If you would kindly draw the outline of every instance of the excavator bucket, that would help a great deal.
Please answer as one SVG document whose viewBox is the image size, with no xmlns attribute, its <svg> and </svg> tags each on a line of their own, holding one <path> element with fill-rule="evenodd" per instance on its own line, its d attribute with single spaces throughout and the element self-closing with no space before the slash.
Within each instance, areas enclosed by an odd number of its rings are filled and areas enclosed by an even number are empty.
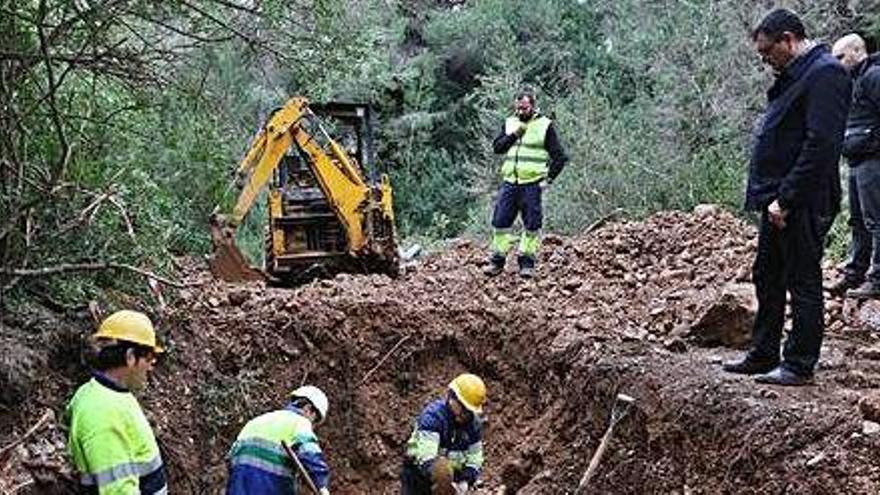
<svg viewBox="0 0 880 495">
<path fill-rule="evenodd" d="M 208 264 L 213 275 L 217 278 L 229 282 L 265 281 L 267 277 L 264 272 L 249 265 L 247 260 L 235 244 L 233 231 L 225 227 L 221 217 L 215 216 L 210 220 L 211 232 L 214 251 L 208 258 Z"/>
</svg>

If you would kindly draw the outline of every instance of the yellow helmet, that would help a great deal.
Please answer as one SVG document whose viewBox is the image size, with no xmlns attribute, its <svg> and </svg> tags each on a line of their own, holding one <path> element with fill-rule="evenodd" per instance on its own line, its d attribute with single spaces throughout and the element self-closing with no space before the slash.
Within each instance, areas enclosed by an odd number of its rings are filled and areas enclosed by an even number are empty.
<svg viewBox="0 0 880 495">
<path fill-rule="evenodd" d="M 458 376 L 450 382 L 449 388 L 455 395 L 459 402 L 470 411 L 476 414 L 482 414 L 482 407 L 485 401 L 487 392 L 484 382 L 479 376 L 469 373 L 465 373 Z"/>
<path fill-rule="evenodd" d="M 152 323 L 148 316 L 140 312 L 128 310 L 122 310 L 114 313 L 103 320 L 94 336 L 100 338 L 110 338 L 129 342 L 153 348 L 155 353 L 161 353 L 165 351 L 157 343 L 156 334 Z"/>
</svg>

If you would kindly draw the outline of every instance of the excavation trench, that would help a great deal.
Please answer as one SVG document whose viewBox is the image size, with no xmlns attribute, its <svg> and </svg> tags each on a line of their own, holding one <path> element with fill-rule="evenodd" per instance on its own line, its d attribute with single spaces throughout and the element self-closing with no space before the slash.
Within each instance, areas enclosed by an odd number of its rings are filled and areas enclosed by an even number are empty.
<svg viewBox="0 0 880 495">
<path fill-rule="evenodd" d="M 880 387 L 880 364 L 855 354 L 871 338 L 850 328 L 838 308 L 832 312 L 817 386 L 797 389 L 760 388 L 745 378 L 720 373 L 719 360 L 736 355 L 734 349 L 701 347 L 681 330 L 694 327 L 706 302 L 714 300 L 723 286 L 742 281 L 754 254 L 754 230 L 729 214 L 715 211 L 708 216 L 666 212 L 642 222 L 612 224 L 585 238 L 546 238 L 536 281 L 522 282 L 511 272 L 486 280 L 480 272 L 484 249 L 463 240 L 405 270 L 400 278 L 342 275 L 293 290 L 270 288 L 257 284 L 233 286 L 214 283 L 200 265 L 185 276 L 208 283 L 181 292 L 159 323 L 169 350 L 142 402 L 161 441 L 174 493 L 221 493 L 227 476 L 225 454 L 238 431 L 249 418 L 283 405 L 290 390 L 303 383 L 319 384 L 331 398 L 330 416 L 317 430 L 333 470 L 333 494 L 395 494 L 404 444 L 417 414 L 425 404 L 443 393 L 450 378 L 465 370 L 483 375 L 489 387 L 485 435 L 486 465 L 477 495 L 573 493 L 605 429 L 614 398 L 620 391 L 636 398 L 635 406 L 618 428 L 590 488 L 590 493 L 876 493 L 880 485 L 880 436 L 865 434 L 856 403 L 870 389 Z M 45 349 L 49 372 L 31 378 L 19 406 L 0 410 L 4 438 L 21 433 L 46 404 L 59 411 L 85 373 L 77 358 L 76 337 L 88 332 L 89 324 L 62 324 L 54 336 L 31 341 L 31 353 Z M 18 493 L 64 493 L 63 432 L 57 428 L 40 434 L 17 451 L 10 468 L 0 475 L 0 488 L 29 483 Z"/>
</svg>

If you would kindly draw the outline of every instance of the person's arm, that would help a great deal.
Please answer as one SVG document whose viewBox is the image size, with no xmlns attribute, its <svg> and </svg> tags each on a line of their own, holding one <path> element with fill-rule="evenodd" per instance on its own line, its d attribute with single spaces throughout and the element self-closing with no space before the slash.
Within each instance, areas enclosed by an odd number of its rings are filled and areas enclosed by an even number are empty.
<svg viewBox="0 0 880 495">
<path fill-rule="evenodd" d="M 872 67 L 864 76 L 860 84 L 862 85 L 862 94 L 870 103 L 874 111 L 874 125 L 875 131 L 878 126 L 880 126 L 880 67 Z"/>
<path fill-rule="evenodd" d="M 484 458 L 482 441 L 478 441 L 469 446 L 465 454 L 465 464 L 460 474 L 456 476 L 457 480 L 465 481 L 472 487 L 480 476 Z"/>
<path fill-rule="evenodd" d="M 558 136 L 555 130 L 555 126 L 551 123 L 546 132 L 545 139 L 545 148 L 548 152 L 550 156 L 550 161 L 548 175 L 548 182 L 552 183 L 561 172 L 569 160 L 566 154 Z"/>
<path fill-rule="evenodd" d="M 806 94 L 806 136 L 795 164 L 784 178 L 779 188 L 779 195 L 776 201 L 784 212 L 804 204 L 813 193 L 831 167 L 837 167 L 851 98 L 851 79 L 841 66 L 829 65 L 818 70 Z"/>
<path fill-rule="evenodd" d="M 327 489 L 329 484 L 330 470 L 323 453 L 319 445 L 317 437 L 311 432 L 307 432 L 296 436 L 293 441 L 295 454 L 302 464 L 312 481 L 318 489 Z"/>
<path fill-rule="evenodd" d="M 505 154 L 519 139 L 525 131 L 525 124 L 522 124 L 518 130 L 507 135 L 506 130 L 503 125 L 501 132 L 496 137 L 493 142 L 493 151 L 497 154 Z"/>
<path fill-rule="evenodd" d="M 442 420 L 436 415 L 426 411 L 421 414 L 417 420 L 415 428 L 406 446 L 407 456 L 411 458 L 415 464 L 427 478 L 431 479 L 434 461 L 437 459 L 439 453 L 442 427 Z"/>
</svg>

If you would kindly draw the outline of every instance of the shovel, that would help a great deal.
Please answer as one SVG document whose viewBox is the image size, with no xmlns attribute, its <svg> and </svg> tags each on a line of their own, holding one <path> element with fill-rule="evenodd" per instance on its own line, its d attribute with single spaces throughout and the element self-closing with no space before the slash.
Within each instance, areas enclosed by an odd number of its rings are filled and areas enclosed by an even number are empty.
<svg viewBox="0 0 880 495">
<path fill-rule="evenodd" d="M 597 469 L 600 461 L 604 454 L 610 442 L 615 426 L 625 417 L 635 400 L 633 397 L 623 394 L 618 394 L 612 408 L 609 424 L 606 431 L 601 440 L 599 445 L 592 458 L 587 469 L 581 479 L 575 492 L 576 495 L 583 493 L 592 477 Z"/>
</svg>

